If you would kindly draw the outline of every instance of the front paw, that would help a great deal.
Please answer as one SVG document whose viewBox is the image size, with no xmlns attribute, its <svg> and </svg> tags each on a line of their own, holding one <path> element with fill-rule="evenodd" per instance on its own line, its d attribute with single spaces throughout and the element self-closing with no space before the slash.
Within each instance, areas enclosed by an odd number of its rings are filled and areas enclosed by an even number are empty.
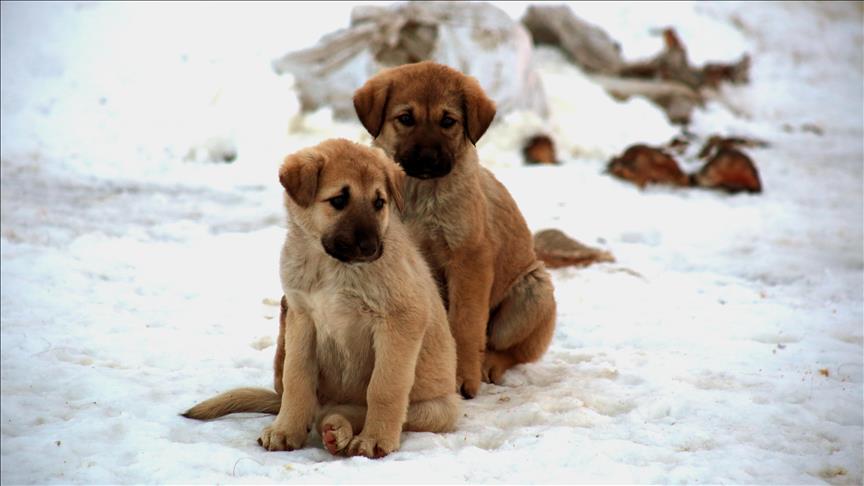
<svg viewBox="0 0 864 486">
<path fill-rule="evenodd" d="M 346 450 L 349 456 L 357 456 L 361 455 L 370 458 L 381 458 L 398 449 L 399 445 L 399 439 L 393 440 L 389 440 L 361 435 L 353 437 Z"/>
<path fill-rule="evenodd" d="M 473 399 L 479 392 L 481 380 L 481 374 L 479 370 L 475 373 L 471 373 L 457 372 L 457 391 L 466 399 Z"/>
<path fill-rule="evenodd" d="M 301 432 L 292 432 L 286 428 L 277 426 L 275 423 L 264 428 L 258 440 L 258 444 L 270 451 L 293 451 L 302 447 L 308 434 L 305 430 Z"/>
<path fill-rule="evenodd" d="M 504 373 L 516 363 L 516 360 L 509 354 L 488 350 L 485 354 L 484 359 L 482 376 L 484 382 L 498 385 L 502 384 Z"/>
</svg>

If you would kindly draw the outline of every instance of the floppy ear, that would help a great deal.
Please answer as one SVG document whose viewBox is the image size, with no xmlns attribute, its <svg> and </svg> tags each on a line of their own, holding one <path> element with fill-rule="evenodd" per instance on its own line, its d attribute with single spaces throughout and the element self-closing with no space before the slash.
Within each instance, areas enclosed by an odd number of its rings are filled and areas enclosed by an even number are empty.
<svg viewBox="0 0 864 486">
<path fill-rule="evenodd" d="M 279 180 L 291 198 L 301 207 L 308 207 L 313 201 L 317 193 L 319 175 L 324 163 L 323 155 L 312 149 L 306 149 L 286 157 L 279 171 Z"/>
<path fill-rule="evenodd" d="M 391 200 L 396 206 L 400 213 L 403 211 L 404 205 L 403 192 L 405 177 L 406 177 L 405 173 L 401 167 L 393 161 L 389 161 L 386 176 L 387 174 L 387 189 Z"/>
<path fill-rule="evenodd" d="M 496 108 L 494 102 L 487 96 L 478 82 L 475 78 L 466 76 L 463 83 L 463 111 L 465 118 L 464 126 L 466 134 L 471 142 L 476 145 L 477 142 L 487 129 L 493 120 L 496 113 Z"/>
<path fill-rule="evenodd" d="M 390 83 L 386 78 L 379 74 L 371 78 L 360 88 L 354 93 L 353 102 L 357 116 L 366 129 L 373 137 L 377 137 L 383 126 L 390 89 Z"/>
</svg>

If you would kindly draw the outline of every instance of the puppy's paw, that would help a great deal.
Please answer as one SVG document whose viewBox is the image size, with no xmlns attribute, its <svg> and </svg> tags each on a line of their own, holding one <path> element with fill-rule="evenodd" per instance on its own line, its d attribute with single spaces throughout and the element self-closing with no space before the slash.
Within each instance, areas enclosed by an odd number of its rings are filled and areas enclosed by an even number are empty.
<svg viewBox="0 0 864 486">
<path fill-rule="evenodd" d="M 275 423 L 264 428 L 258 440 L 258 444 L 270 451 L 292 451 L 301 448 L 306 440 L 307 432 L 292 432 L 284 428 L 277 426 Z"/>
<path fill-rule="evenodd" d="M 461 355 L 457 357 L 457 391 L 466 399 L 472 399 L 477 396 L 480 386 L 482 374 L 482 363 L 485 355 L 481 354 L 471 354 Z"/>
<path fill-rule="evenodd" d="M 466 399 L 473 399 L 479 392 L 480 385 L 481 381 L 479 372 L 476 377 L 467 378 L 462 376 L 457 376 L 457 391 Z"/>
<path fill-rule="evenodd" d="M 322 422 L 321 429 L 321 436 L 325 447 L 331 454 L 335 455 L 345 450 L 348 446 L 354 437 L 353 429 L 349 421 L 342 416 L 337 414 L 328 415 Z"/>
<path fill-rule="evenodd" d="M 363 456 L 375 459 L 383 457 L 398 449 L 399 445 L 399 440 L 387 440 L 361 435 L 351 439 L 347 449 L 348 456 Z"/>
<path fill-rule="evenodd" d="M 499 385 L 502 383 L 504 373 L 515 364 L 513 358 L 506 354 L 500 353 L 493 351 L 487 351 L 484 357 L 482 378 L 484 382 Z"/>
</svg>

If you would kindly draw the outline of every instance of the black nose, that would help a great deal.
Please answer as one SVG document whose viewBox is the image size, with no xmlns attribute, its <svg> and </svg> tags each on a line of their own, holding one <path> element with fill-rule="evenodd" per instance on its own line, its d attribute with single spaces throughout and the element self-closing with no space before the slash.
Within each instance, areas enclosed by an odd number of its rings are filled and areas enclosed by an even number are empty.
<svg viewBox="0 0 864 486">
<path fill-rule="evenodd" d="M 342 257 L 346 259 L 350 257 L 353 252 L 353 243 L 346 238 L 337 238 L 333 240 L 332 248 L 333 252 L 337 255 Z"/>
<path fill-rule="evenodd" d="M 367 259 L 376 255 L 379 251 L 380 243 L 377 234 L 360 230 L 355 231 L 355 239 L 358 252 L 361 257 Z"/>
<path fill-rule="evenodd" d="M 452 164 L 449 156 L 442 150 L 440 146 L 434 145 L 428 146 L 418 145 L 396 157 L 397 160 L 404 169 L 407 175 L 421 179 L 425 179 L 441 177 L 448 174 L 451 170 Z"/>
<path fill-rule="evenodd" d="M 435 170 L 440 165 L 438 151 L 431 148 L 424 148 L 417 151 L 415 159 L 420 166 L 429 170 Z"/>
<path fill-rule="evenodd" d="M 360 262 L 370 262 L 379 258 L 382 253 L 382 245 L 376 230 L 359 228 L 351 232 L 345 232 L 328 237 L 322 238 L 322 244 L 326 252 L 331 256 L 343 262 L 349 263 Z"/>
</svg>

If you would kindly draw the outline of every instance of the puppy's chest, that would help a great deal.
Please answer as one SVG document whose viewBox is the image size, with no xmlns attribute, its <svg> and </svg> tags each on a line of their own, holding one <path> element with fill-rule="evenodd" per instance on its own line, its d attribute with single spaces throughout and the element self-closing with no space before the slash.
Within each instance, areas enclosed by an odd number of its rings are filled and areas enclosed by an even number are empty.
<svg viewBox="0 0 864 486">
<path fill-rule="evenodd" d="M 306 314 L 314 322 L 319 348 L 323 343 L 340 348 L 350 348 L 357 345 L 359 339 L 365 339 L 371 336 L 373 326 L 376 320 L 376 314 L 355 295 L 343 289 L 324 286 L 310 291 L 292 290 L 285 293 L 289 306 Z"/>
<path fill-rule="evenodd" d="M 464 215 L 460 214 L 457 206 L 444 198 L 430 196 L 408 204 L 403 215 L 403 221 L 409 229 L 413 240 L 420 246 L 427 261 L 434 267 L 438 267 L 438 262 L 448 260 L 451 250 L 459 246 L 471 229 L 466 227 Z"/>
</svg>

